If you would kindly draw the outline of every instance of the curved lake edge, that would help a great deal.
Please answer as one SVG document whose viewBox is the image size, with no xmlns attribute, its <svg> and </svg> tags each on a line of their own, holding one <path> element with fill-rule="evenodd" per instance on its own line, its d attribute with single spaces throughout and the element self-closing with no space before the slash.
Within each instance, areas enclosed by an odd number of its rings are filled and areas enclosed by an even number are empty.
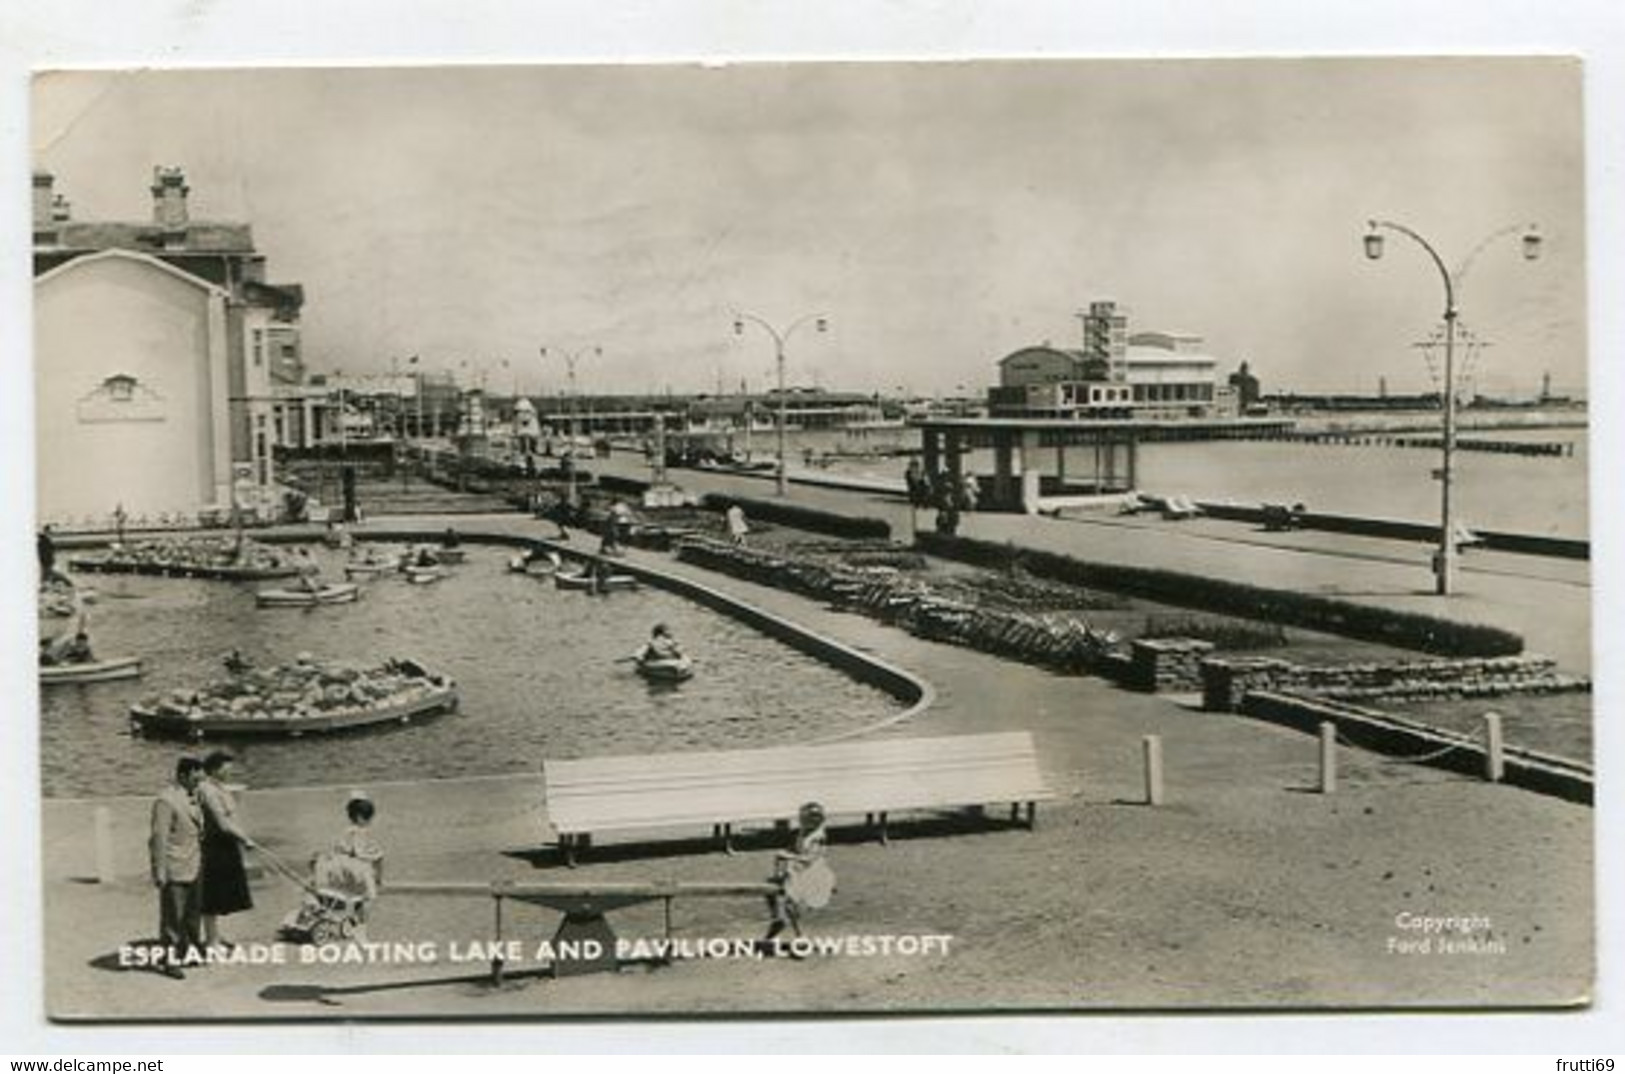
<svg viewBox="0 0 1625 1074">
<path fill-rule="evenodd" d="M 936 703 L 935 687 L 918 675 L 711 586 L 643 564 L 587 552 L 563 542 L 489 530 L 457 530 L 458 539 L 467 544 L 556 553 L 565 559 L 587 564 L 608 562 L 616 573 L 634 576 L 641 582 L 680 597 L 739 622 L 895 699 L 906 707 L 879 720 L 837 733 L 803 740 L 800 745 L 821 745 L 877 733 L 921 716 Z M 367 542 L 437 544 L 445 534 L 444 526 L 434 529 L 384 524 L 374 526 L 361 525 L 351 530 L 354 539 Z M 252 531 L 252 539 L 269 544 L 321 543 L 325 531 L 317 527 L 278 527 Z M 450 776 L 428 776 L 387 782 L 405 785 L 495 780 L 541 779 L 540 773 L 499 772 Z M 55 802 L 115 801 L 128 798 L 147 798 L 151 795 L 48 795 L 48 800 Z M 348 784 L 313 783 L 258 789 L 282 791 L 319 790 Z M 180 535 L 206 534 L 218 531 L 181 531 Z M 76 547 L 101 544 L 80 539 Z"/>
</svg>

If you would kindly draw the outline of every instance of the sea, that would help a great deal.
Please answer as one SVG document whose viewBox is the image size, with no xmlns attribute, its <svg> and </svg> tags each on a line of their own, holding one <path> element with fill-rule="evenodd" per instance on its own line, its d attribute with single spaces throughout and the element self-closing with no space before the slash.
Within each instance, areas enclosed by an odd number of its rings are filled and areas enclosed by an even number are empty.
<svg viewBox="0 0 1625 1074">
<path fill-rule="evenodd" d="M 1188 441 L 1143 443 L 1138 459 L 1138 486 L 1147 494 L 1242 503 L 1301 503 L 1311 511 L 1436 524 L 1440 513 L 1440 484 L 1433 476 L 1442 461 L 1438 449 L 1269 441 Z M 1455 513 L 1459 522 L 1470 528 L 1585 540 L 1589 532 L 1587 437 L 1584 428 L 1475 430 L 1461 435 L 1475 439 L 1568 444 L 1566 454 L 1533 456 L 1461 450 L 1456 453 Z M 901 480 L 909 451 L 918 452 L 920 443 L 916 429 L 793 432 L 788 439 L 792 461 L 804 462 L 808 451 L 827 472 Z M 1066 467 L 1071 474 L 1086 473 L 1093 465 L 1092 451 L 1068 448 Z M 987 474 L 994 470 L 991 451 L 971 451 L 965 464 L 972 473 Z M 1043 449 L 1034 460 L 1044 473 L 1055 472 L 1055 449 Z M 757 446 L 772 450 L 772 437 L 757 436 Z"/>
</svg>

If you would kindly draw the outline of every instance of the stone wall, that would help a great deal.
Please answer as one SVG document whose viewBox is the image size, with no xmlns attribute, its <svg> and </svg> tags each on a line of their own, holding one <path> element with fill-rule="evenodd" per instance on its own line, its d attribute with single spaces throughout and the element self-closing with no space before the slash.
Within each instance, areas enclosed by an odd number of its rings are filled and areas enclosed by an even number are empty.
<svg viewBox="0 0 1625 1074">
<path fill-rule="evenodd" d="M 1384 699 L 1405 700 L 1582 691 L 1591 689 L 1589 680 L 1557 673 L 1552 660 L 1539 657 L 1508 657 L 1354 663 L 1343 665 L 1301 665 L 1274 658 L 1208 658 L 1201 663 L 1200 676 L 1205 708 L 1211 711 L 1239 712 L 1245 695 L 1257 691 L 1281 692 L 1347 701 Z"/>
<path fill-rule="evenodd" d="M 1201 665 L 1203 660 L 1214 648 L 1212 643 L 1198 639 L 1169 637 L 1134 640 L 1131 644 L 1131 664 L 1125 684 L 1133 688 L 1150 692 L 1196 692 L 1204 689 Z"/>
</svg>

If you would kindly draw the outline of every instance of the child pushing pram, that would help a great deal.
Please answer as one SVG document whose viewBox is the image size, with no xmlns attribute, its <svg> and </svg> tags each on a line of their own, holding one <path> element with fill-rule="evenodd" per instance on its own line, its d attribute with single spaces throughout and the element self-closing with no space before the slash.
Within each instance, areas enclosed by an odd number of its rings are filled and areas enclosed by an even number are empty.
<svg viewBox="0 0 1625 1074">
<path fill-rule="evenodd" d="M 366 943 L 366 925 L 369 904 L 377 896 L 382 875 L 383 853 L 369 830 L 376 811 L 373 801 L 362 791 L 352 791 L 345 805 L 349 826 L 331 848 L 320 852 L 312 859 L 309 879 L 298 876 L 278 862 L 276 867 L 307 892 L 301 906 L 282 921 L 280 937 L 291 942 L 321 944 L 347 940 Z"/>
</svg>

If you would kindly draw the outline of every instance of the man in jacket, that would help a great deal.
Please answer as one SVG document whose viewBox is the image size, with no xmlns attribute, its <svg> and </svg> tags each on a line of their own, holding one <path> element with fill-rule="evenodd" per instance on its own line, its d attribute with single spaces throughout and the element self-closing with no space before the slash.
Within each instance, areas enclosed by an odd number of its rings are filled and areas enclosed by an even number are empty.
<svg viewBox="0 0 1625 1074">
<path fill-rule="evenodd" d="M 167 976 L 178 979 L 185 977 L 181 965 L 201 958 L 201 849 L 202 815 L 194 793 L 202 777 L 202 763 L 193 757 L 182 757 L 177 764 L 174 782 L 159 793 L 152 806 L 150 849 L 152 879 L 159 893 L 160 937 L 168 952 L 160 970 Z"/>
</svg>

